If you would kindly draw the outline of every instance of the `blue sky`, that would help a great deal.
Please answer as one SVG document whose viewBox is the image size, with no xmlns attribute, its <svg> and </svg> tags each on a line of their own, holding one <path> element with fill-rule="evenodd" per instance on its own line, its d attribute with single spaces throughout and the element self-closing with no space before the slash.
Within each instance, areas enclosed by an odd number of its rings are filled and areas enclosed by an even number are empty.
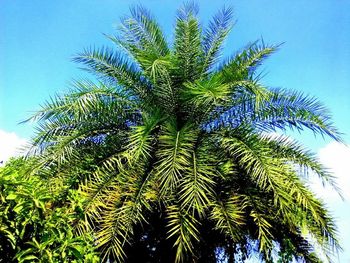
<svg viewBox="0 0 350 263">
<path fill-rule="evenodd" d="M 162 26 L 171 42 L 175 11 L 182 1 L 159 0 L 137 1 L 115 0 L 74 0 L 48 1 L 0 0 L 0 135 L 4 138 L 9 134 L 21 140 L 29 139 L 33 132 L 33 124 L 17 125 L 26 118 L 52 95 L 66 91 L 70 80 L 86 76 L 71 60 L 72 56 L 87 47 L 94 46 L 111 45 L 102 33 L 113 34 L 121 16 L 128 13 L 129 5 L 140 3 L 151 10 Z M 350 143 L 350 17 L 347 13 L 350 9 L 350 1 L 342 0 L 329 0 L 279 1 L 263 0 L 209 1 L 200 1 L 200 16 L 204 26 L 215 11 L 224 5 L 233 7 L 236 23 L 225 47 L 225 55 L 232 53 L 247 44 L 262 37 L 266 43 L 275 44 L 284 42 L 280 50 L 267 61 L 262 68 L 266 74 L 262 82 L 269 86 L 298 90 L 317 97 L 332 111 L 336 126 L 343 132 L 345 141 Z M 349 149 L 344 146 L 332 143 L 329 139 L 315 139 L 312 133 L 307 132 L 296 136 L 316 152 L 325 163 L 334 169 L 345 191 L 349 191 L 350 181 L 347 175 L 347 159 L 350 155 Z M 320 190 L 317 185 L 315 189 L 325 198 L 338 221 L 344 252 L 340 254 L 340 262 L 350 262 L 350 239 L 346 234 L 350 232 L 347 222 L 350 222 L 350 208 L 349 201 L 343 202 L 329 195 L 327 190 Z M 8 139 L 6 148 L 11 148 L 13 139 Z M 4 139 L 2 148 L 0 140 L 0 150 L 5 148 Z"/>
</svg>

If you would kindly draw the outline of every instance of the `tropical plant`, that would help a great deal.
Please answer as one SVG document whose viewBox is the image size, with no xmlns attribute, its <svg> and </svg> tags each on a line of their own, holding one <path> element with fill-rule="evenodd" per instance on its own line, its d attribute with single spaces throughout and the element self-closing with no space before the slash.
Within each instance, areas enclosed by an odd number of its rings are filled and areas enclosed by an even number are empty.
<svg viewBox="0 0 350 263">
<path fill-rule="evenodd" d="M 316 173 L 323 182 L 336 186 L 331 176 L 318 161 L 316 156 L 297 142 L 283 135 L 275 136 L 272 132 L 282 133 L 287 129 L 310 130 L 316 134 L 326 135 L 339 141 L 339 134 L 332 124 L 327 110 L 315 99 L 298 92 L 265 87 L 261 82 L 258 66 L 280 46 L 267 45 L 261 41 L 253 42 L 225 61 L 220 58 L 223 44 L 232 27 L 232 9 L 224 8 L 215 15 L 206 29 L 202 29 L 197 17 L 198 9 L 195 4 L 186 4 L 177 12 L 173 45 L 169 44 L 160 27 L 148 11 L 141 7 L 131 8 L 131 15 L 122 19 L 117 36 L 108 36 L 119 48 L 87 49 L 75 57 L 75 61 L 80 63 L 97 77 L 96 81 L 74 81 L 72 90 L 65 95 L 56 96 L 30 119 L 39 122 L 38 133 L 34 138 L 31 153 L 36 156 L 37 169 L 54 169 L 51 178 L 62 178 L 71 188 L 78 189 L 85 201 L 83 205 L 89 227 L 94 233 L 95 243 L 105 260 L 129 262 L 215 262 L 221 259 L 231 262 L 244 259 L 257 252 L 262 260 L 270 263 L 278 253 L 287 260 L 296 259 L 317 263 L 322 252 L 330 259 L 330 253 L 339 249 L 334 222 L 324 205 L 307 187 L 308 173 Z M 85 173 L 74 172 L 87 158 L 91 161 Z"/>
</svg>

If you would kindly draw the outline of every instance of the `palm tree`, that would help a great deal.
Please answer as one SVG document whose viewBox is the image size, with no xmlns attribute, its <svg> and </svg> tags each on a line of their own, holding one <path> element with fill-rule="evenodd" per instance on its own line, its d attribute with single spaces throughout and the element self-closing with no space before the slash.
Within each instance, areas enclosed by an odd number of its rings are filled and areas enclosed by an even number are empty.
<svg viewBox="0 0 350 263">
<path fill-rule="evenodd" d="M 105 260 L 132 262 L 216 262 L 221 259 L 231 262 L 244 259 L 256 252 L 262 260 L 269 262 L 276 256 L 285 262 L 294 259 L 317 263 L 322 251 L 328 256 L 339 248 L 334 222 L 323 204 L 307 187 L 308 173 L 317 174 L 322 182 L 336 186 L 331 176 L 318 161 L 314 154 L 295 141 L 283 135 L 273 135 L 275 131 L 282 133 L 287 129 L 310 130 L 317 134 L 326 135 L 339 141 L 339 134 L 332 124 L 327 110 L 317 100 L 292 91 L 268 88 L 261 83 L 257 68 L 270 55 L 277 50 L 278 46 L 269 46 L 260 41 L 254 42 L 224 61 L 220 59 L 223 44 L 232 27 L 232 9 L 222 8 L 203 31 L 197 18 L 198 8 L 193 4 L 185 4 L 177 13 L 173 44 L 169 45 L 155 19 L 142 7 L 131 8 L 131 15 L 122 20 L 117 36 L 108 36 L 118 47 L 116 51 L 108 48 L 88 49 L 74 58 L 97 77 L 96 81 L 74 81 L 72 90 L 64 96 L 56 96 L 31 118 L 39 123 L 38 131 L 33 140 L 32 153 L 37 156 L 38 168 L 52 173 L 51 178 L 63 178 L 66 190 L 70 187 L 79 188 L 85 203 L 87 230 L 93 230 L 97 246 Z M 77 172 L 77 167 L 83 167 L 85 172 Z"/>
</svg>

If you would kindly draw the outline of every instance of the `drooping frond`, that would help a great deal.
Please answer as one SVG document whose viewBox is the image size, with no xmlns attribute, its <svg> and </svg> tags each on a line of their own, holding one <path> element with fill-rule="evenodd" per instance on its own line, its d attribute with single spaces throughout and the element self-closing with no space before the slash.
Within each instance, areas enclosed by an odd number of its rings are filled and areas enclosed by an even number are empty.
<svg viewBox="0 0 350 263">
<path fill-rule="evenodd" d="M 90 82 L 75 82 L 71 96 L 60 96 L 48 103 L 38 112 L 31 119 L 38 120 L 40 124 L 37 135 L 32 139 L 33 147 L 31 153 L 40 153 L 51 147 L 47 155 L 49 159 L 62 161 L 68 159 L 69 155 L 73 154 L 74 150 L 79 144 L 81 146 L 90 143 L 100 144 L 104 137 L 119 133 L 122 130 L 128 130 L 126 120 L 135 121 L 137 117 L 135 102 L 130 98 L 126 92 L 117 91 L 110 88 L 101 83 L 97 85 Z"/>
<path fill-rule="evenodd" d="M 336 128 L 333 125 L 328 110 L 319 102 L 314 98 L 305 96 L 299 92 L 289 92 L 281 90 L 278 90 L 273 92 L 270 102 L 266 102 L 265 107 L 260 110 L 253 118 L 252 123 L 261 129 L 271 129 L 275 130 L 276 128 L 283 129 L 286 127 L 293 129 L 301 130 L 305 127 L 316 133 L 323 135 L 327 135 L 336 140 L 341 141 L 340 135 Z"/>
<path fill-rule="evenodd" d="M 138 119 L 134 101 L 128 97 L 127 93 L 116 91 L 102 84 L 97 85 L 89 82 L 75 82 L 71 96 L 59 96 L 54 100 L 46 104 L 43 109 L 33 116 L 32 119 L 40 121 L 37 130 L 37 134 L 33 139 L 30 154 L 38 154 L 42 153 L 48 158 L 40 158 L 45 162 L 50 162 L 50 160 L 62 162 L 66 159 L 70 159 L 74 154 L 78 146 L 82 147 L 91 144 L 100 145 L 107 137 L 120 134 L 120 130 L 128 130 L 127 121 L 134 122 Z M 48 150 L 45 154 L 46 148 Z"/>
<path fill-rule="evenodd" d="M 303 169 L 304 167 L 304 174 L 307 178 L 310 171 L 311 171 L 317 174 L 325 185 L 327 183 L 333 186 L 336 191 L 340 193 L 339 187 L 337 185 L 332 174 L 320 163 L 315 154 L 310 151 L 306 149 L 299 143 L 295 141 L 291 138 L 286 136 L 281 135 L 277 136 L 279 137 L 266 135 L 262 138 L 262 142 L 267 144 L 272 150 L 274 155 L 278 158 L 284 159 L 289 162 L 299 165 Z"/>
<path fill-rule="evenodd" d="M 103 114 L 98 111 L 101 107 L 108 107 L 113 108 L 118 107 L 124 110 L 126 106 L 131 108 L 136 106 L 136 102 L 130 98 L 128 91 L 121 91 L 101 83 L 96 84 L 90 81 L 74 81 L 69 96 L 58 95 L 49 102 L 48 102 L 30 118 L 26 121 L 40 121 L 53 120 L 60 117 L 70 116 L 80 120 L 88 118 L 94 110 L 97 117 L 98 112 L 101 118 Z"/>
<path fill-rule="evenodd" d="M 300 209 L 306 212 L 313 220 L 318 225 L 317 229 L 324 228 L 323 236 L 318 234 L 319 242 L 323 243 L 324 238 L 330 242 L 335 242 L 332 246 L 337 246 L 334 237 L 334 229 L 332 225 L 327 225 L 328 219 L 324 218 L 327 213 L 311 192 L 308 191 L 301 181 L 296 175 L 291 164 L 287 162 L 289 156 L 278 156 L 274 155 L 273 148 L 268 148 L 265 143 L 259 143 L 260 139 L 254 135 L 250 135 L 244 139 L 232 138 L 227 138 L 222 140 L 223 145 L 247 176 L 251 177 L 252 182 L 265 191 L 273 195 L 273 203 L 278 209 L 278 213 L 283 214 L 285 220 L 289 223 L 299 221 L 294 217 L 295 209 Z M 258 231 L 263 231 L 264 220 L 254 212 L 252 215 L 255 219 L 257 225 L 261 229 Z M 259 239 L 264 245 L 271 244 L 271 240 L 261 241 L 263 236 L 259 233 Z"/>
<path fill-rule="evenodd" d="M 248 126 L 259 131 L 269 132 L 278 130 L 295 129 L 300 131 L 306 128 L 317 134 L 326 135 L 338 141 L 341 141 L 341 135 L 333 125 L 328 111 L 322 104 L 315 99 L 306 96 L 298 92 L 289 92 L 280 90 L 269 91 L 266 95 L 268 99 L 262 100 L 258 108 L 255 99 L 245 95 L 241 100 L 238 96 L 238 101 L 233 103 L 229 110 L 226 106 L 216 118 L 211 118 L 211 121 L 206 124 L 211 130 L 229 126 L 234 128 Z"/>
<path fill-rule="evenodd" d="M 161 117 L 158 112 L 153 115 L 149 116 L 143 116 L 143 122 L 141 125 L 133 127 L 128 136 L 128 140 L 129 142 L 126 146 L 124 150 L 124 155 L 127 159 L 130 165 L 134 164 L 141 160 L 147 160 L 153 156 L 151 156 L 153 144 L 156 138 L 155 139 L 154 131 L 161 120 Z"/>
<path fill-rule="evenodd" d="M 238 241 L 242 238 L 241 233 L 242 232 L 240 228 L 245 224 L 244 212 L 243 211 L 245 207 L 243 200 L 240 200 L 240 196 L 232 196 L 226 200 L 221 200 L 216 196 L 213 202 L 211 203 L 212 207 L 210 215 L 210 219 L 215 222 L 215 228 L 229 237 L 234 241 Z"/>
<path fill-rule="evenodd" d="M 85 211 L 86 215 L 93 219 L 91 222 L 91 228 L 93 228 L 93 220 L 101 217 L 101 212 L 106 208 L 105 199 L 106 195 L 111 191 L 115 192 L 114 193 L 114 197 L 122 195 L 118 186 L 121 176 L 123 176 L 121 171 L 109 172 L 104 169 L 97 169 L 86 181 L 81 183 L 80 190 L 85 199 Z"/>
<path fill-rule="evenodd" d="M 252 136 L 247 136 L 246 138 L 230 137 L 220 138 L 220 142 L 222 146 L 235 160 L 239 165 L 239 166 L 245 170 L 247 175 L 251 176 L 255 182 L 259 187 L 264 188 L 270 189 L 271 187 L 268 170 L 269 166 L 269 160 L 258 152 L 260 149 L 254 147 L 262 147 L 259 145 L 255 145 L 252 140 L 258 140 Z"/>
<path fill-rule="evenodd" d="M 193 241 L 199 241 L 199 233 L 196 226 L 200 223 L 195 219 L 195 217 L 175 204 L 168 207 L 167 209 L 168 217 L 167 215 L 168 223 L 168 238 L 175 238 L 174 246 L 176 247 L 176 253 L 175 262 L 183 262 L 187 253 L 193 254 Z"/>
<path fill-rule="evenodd" d="M 214 165 L 209 163 L 206 158 L 205 153 L 203 148 L 200 153 L 193 152 L 191 160 L 192 166 L 185 172 L 183 176 L 180 180 L 179 193 L 179 201 L 184 210 L 195 212 L 200 215 L 204 216 L 205 211 L 210 203 L 210 199 L 213 195 L 213 187 L 215 183 L 214 179 L 215 175 Z"/>
<path fill-rule="evenodd" d="M 117 191 L 113 184 L 119 185 L 123 183 L 124 178 L 128 176 L 128 170 L 136 166 L 143 164 L 147 165 L 151 157 L 151 153 L 153 150 L 153 143 L 155 139 L 153 134 L 159 120 L 160 119 L 154 117 L 144 116 L 142 125 L 132 127 L 130 131 L 126 133 L 125 140 L 128 143 L 125 148 L 115 149 L 111 155 L 103 159 L 99 164 L 100 169 L 97 170 L 86 184 L 82 186 L 83 189 L 90 203 L 86 205 L 90 211 L 87 211 L 92 214 L 92 216 L 96 217 L 96 209 L 101 205 L 103 206 L 103 200 L 108 194 L 112 186 L 113 191 Z M 100 216 L 98 212 L 97 211 L 97 216 Z"/>
<path fill-rule="evenodd" d="M 97 233 L 97 240 L 98 246 L 103 248 L 107 257 L 111 252 L 120 262 L 125 256 L 124 249 L 125 245 L 129 242 L 134 233 L 134 227 L 138 224 L 143 224 L 147 223 L 145 216 L 145 211 L 151 209 L 150 201 L 147 197 L 147 193 L 150 189 L 150 178 L 151 174 L 146 171 L 142 165 L 138 165 L 132 169 L 134 170 L 126 172 L 121 180 L 122 184 L 117 185 L 115 190 L 111 189 L 111 193 L 105 195 L 105 200 L 106 208 L 101 212 L 101 216 L 98 221 L 101 224 Z"/>
<path fill-rule="evenodd" d="M 255 210 L 252 210 L 250 214 L 251 217 L 253 218 L 254 222 L 258 228 L 258 232 L 259 248 L 260 252 L 265 253 L 265 255 L 269 255 L 269 249 L 271 248 L 272 244 L 273 237 L 270 232 L 270 230 L 272 227 L 270 223 L 266 220 L 264 214 Z"/>
<path fill-rule="evenodd" d="M 159 137 L 159 142 L 160 148 L 157 154 L 158 160 L 155 171 L 159 180 L 160 188 L 163 193 L 175 188 L 179 186 L 179 183 L 183 173 L 186 171 L 191 162 L 190 163 L 195 142 L 196 142 L 196 130 L 191 129 L 191 126 L 184 126 L 179 129 L 174 121 L 167 123 Z"/>
<path fill-rule="evenodd" d="M 299 179 L 295 174 L 290 173 L 284 176 L 289 179 L 283 187 L 289 190 L 289 195 L 293 197 L 298 205 L 306 214 L 305 218 L 302 218 L 302 222 L 299 224 L 306 224 L 307 228 L 311 235 L 315 238 L 325 251 L 326 253 L 330 253 L 332 251 L 327 251 L 328 248 L 336 249 L 340 248 L 338 241 L 336 237 L 336 229 L 334 223 L 329 215 L 329 213 L 322 202 L 316 198 L 316 196 L 309 190 L 306 187 Z M 307 220 L 312 218 L 311 222 Z"/>
</svg>

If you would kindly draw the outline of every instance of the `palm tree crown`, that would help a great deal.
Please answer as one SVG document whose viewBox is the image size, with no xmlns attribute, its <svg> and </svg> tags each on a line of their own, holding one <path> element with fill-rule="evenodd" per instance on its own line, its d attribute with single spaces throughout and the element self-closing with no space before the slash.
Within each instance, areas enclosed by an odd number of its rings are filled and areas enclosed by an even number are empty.
<svg viewBox="0 0 350 263">
<path fill-rule="evenodd" d="M 134 262 L 167 262 L 178 261 L 215 262 L 224 257 L 229 262 L 248 257 L 254 250 L 263 260 L 270 261 L 276 253 L 287 260 L 294 258 L 318 263 L 316 248 L 327 253 L 339 247 L 334 224 L 324 205 L 306 186 L 308 171 L 317 174 L 323 182 L 334 185 L 332 177 L 317 160 L 314 154 L 286 136 L 272 136 L 271 131 L 282 131 L 288 128 L 300 130 L 305 129 L 340 140 L 337 130 L 333 127 L 327 110 L 316 100 L 297 92 L 267 88 L 261 84 L 257 68 L 279 46 L 269 46 L 260 41 L 254 42 L 225 61 L 220 60 L 222 45 L 231 29 L 232 9 L 224 8 L 215 15 L 206 29 L 202 30 L 197 17 L 197 6 L 186 3 L 177 13 L 173 44 L 169 44 L 153 17 L 142 7 L 132 8 L 130 16 L 123 18 L 117 36 L 108 36 L 118 47 L 117 51 L 108 48 L 88 49 L 74 58 L 97 76 L 98 81 L 77 81 L 73 83 L 74 89 L 66 95 L 55 97 L 32 117 L 39 122 L 37 135 L 33 139 L 32 151 L 37 157 L 38 168 L 51 173 L 51 177 L 60 179 L 65 190 L 71 187 L 79 188 L 85 203 L 84 231 L 93 231 L 97 245 L 105 259 Z"/>
</svg>

